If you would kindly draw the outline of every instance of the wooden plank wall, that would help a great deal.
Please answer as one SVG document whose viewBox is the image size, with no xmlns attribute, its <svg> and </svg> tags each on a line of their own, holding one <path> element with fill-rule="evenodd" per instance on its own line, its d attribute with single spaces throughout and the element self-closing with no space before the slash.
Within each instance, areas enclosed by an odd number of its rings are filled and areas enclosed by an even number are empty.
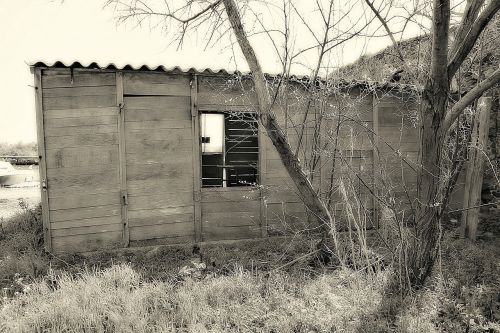
<svg viewBox="0 0 500 333">
<path fill-rule="evenodd" d="M 91 70 L 47 69 L 42 74 L 44 132 L 50 214 L 50 233 L 54 251 L 86 251 L 99 248 L 123 245 L 123 214 L 128 220 L 128 237 L 133 244 L 156 243 L 178 243 L 213 240 L 250 238 L 287 233 L 304 232 L 311 228 L 311 217 L 304 206 L 273 145 L 264 133 L 259 136 L 261 187 L 204 188 L 197 192 L 193 164 L 199 163 L 200 157 L 195 155 L 196 141 L 197 112 L 255 112 L 256 101 L 251 81 L 225 77 L 199 75 L 196 87 L 191 75 L 153 72 L 127 71 L 119 73 Z M 299 156 L 303 160 L 311 152 L 314 134 L 314 121 L 319 115 L 323 116 L 320 134 L 322 157 L 312 183 L 326 201 L 332 188 L 332 204 L 337 220 L 342 221 L 345 209 L 339 186 L 341 181 L 353 186 L 351 194 L 369 211 L 376 206 L 367 188 L 374 185 L 374 152 L 379 151 L 376 162 L 389 188 L 404 206 L 406 194 L 415 188 L 415 177 L 410 168 L 401 161 L 401 156 L 413 163 L 418 156 L 418 131 L 415 127 L 415 106 L 398 96 L 389 94 L 373 96 L 373 92 L 354 88 L 337 95 L 312 99 Z M 303 120 L 307 97 L 302 86 L 292 86 L 293 91 L 286 103 L 280 101 L 274 111 L 294 150 L 297 146 L 299 126 Z M 119 132 L 119 113 L 117 93 L 117 74 L 123 87 L 123 134 Z M 197 231 L 195 225 L 194 195 L 200 198 L 201 223 Z M 125 187 L 128 200 L 126 209 L 121 205 Z M 120 172 L 120 153 L 125 163 Z M 336 149 L 333 141 L 339 130 Z M 374 106 L 377 110 L 378 119 L 374 119 Z M 378 127 L 374 130 L 374 120 L 378 120 Z M 120 136 L 124 142 L 119 146 Z"/>
<path fill-rule="evenodd" d="M 418 119 L 416 105 L 406 96 L 398 96 L 398 94 L 386 95 L 380 94 L 375 102 L 378 108 L 379 122 L 380 177 L 383 183 L 381 196 L 387 198 L 392 197 L 397 205 L 402 209 L 410 209 L 414 203 L 416 192 L 416 177 L 417 163 L 419 148 L 419 129 L 417 123 Z"/>
<path fill-rule="evenodd" d="M 44 69 L 42 73 L 44 127 L 46 155 L 47 181 L 52 247 L 54 252 L 76 252 L 116 246 L 120 243 L 122 235 L 121 212 L 119 186 L 118 109 L 116 105 L 116 82 L 115 73 L 95 71 L 83 71 L 64 69 Z"/>
<path fill-rule="evenodd" d="M 267 159 L 265 163 L 266 167 L 266 174 L 264 186 L 265 190 L 266 221 L 267 231 L 268 235 L 278 235 L 286 233 L 292 233 L 308 229 L 308 215 L 306 211 L 306 207 L 302 204 L 296 188 L 293 182 L 281 161 L 276 149 L 266 135 L 265 140 L 265 144 Z M 280 101 L 279 105 L 276 105 L 273 110 L 281 127 L 284 129 L 291 147 L 295 151 L 298 145 L 300 127 L 293 125 L 302 123 L 305 116 L 305 110 L 307 102 L 303 95 L 295 96 L 291 94 L 286 101 Z M 306 148 L 299 149 L 299 158 L 304 159 L 303 153 L 310 150 L 312 139 L 313 128 L 311 126 L 317 106 L 312 103 L 311 109 L 307 116 L 301 146 Z"/>
<path fill-rule="evenodd" d="M 297 147 L 300 125 L 306 119 L 305 133 L 302 142 L 302 147 L 299 152 L 299 158 L 303 161 L 310 159 L 313 145 L 314 123 L 322 116 L 319 139 L 319 148 L 321 157 L 316 168 L 312 184 L 326 201 L 329 196 L 330 188 L 330 182 L 333 181 L 332 200 L 332 207 L 336 212 L 338 222 L 343 211 L 342 200 L 338 187 L 339 181 L 348 177 L 354 178 L 349 182 L 354 184 L 353 194 L 360 200 L 367 209 L 371 209 L 373 205 L 373 200 L 359 180 L 352 176 L 354 172 L 369 185 L 373 183 L 372 166 L 373 162 L 372 143 L 372 100 L 371 93 L 363 92 L 359 90 L 343 91 L 341 96 L 321 96 L 313 98 L 308 116 L 304 118 L 308 97 L 304 88 L 299 85 L 291 93 L 286 107 L 281 104 L 275 111 L 280 125 L 284 128 L 293 150 Z M 286 171 L 274 147 L 269 141 L 267 153 L 268 157 L 267 164 L 268 174 L 265 185 L 268 191 L 267 204 L 267 220 L 270 234 L 288 232 L 305 232 L 313 226 L 314 218 L 308 214 L 297 193 L 295 186 Z M 337 144 L 335 141 L 337 134 L 337 124 L 339 129 Z M 335 155 L 335 143 L 337 151 Z"/>
<path fill-rule="evenodd" d="M 44 122 L 43 107 L 42 103 L 43 103 L 42 74 L 42 69 L 38 68 L 33 69 L 34 77 L 34 81 L 36 92 L 35 96 L 36 104 L 37 139 L 39 163 L 39 171 L 41 186 L 41 198 L 42 216 L 44 239 L 44 247 L 46 251 L 52 251 L 52 245 L 48 196 L 46 183 L 47 177 L 46 154 L 45 143 Z"/>
<path fill-rule="evenodd" d="M 321 189 L 325 203 L 331 198 L 331 206 L 336 222 L 343 229 L 348 223 L 345 213 L 346 205 L 350 204 L 355 212 L 361 206 L 361 211 L 365 213 L 357 222 L 366 223 L 369 228 L 372 224 L 373 197 L 369 194 L 369 188 L 373 188 L 373 107 L 372 96 L 370 92 L 356 87 L 348 88 L 329 98 L 328 104 L 330 108 L 327 113 L 333 115 L 325 120 L 325 131 L 330 132 L 330 144 L 321 162 L 324 167 L 321 171 L 324 179 Z M 341 185 L 346 189 L 347 201 L 341 191 Z"/>
<path fill-rule="evenodd" d="M 249 187 L 228 187 L 226 188 L 201 188 L 201 228 L 203 241 L 212 240 L 254 238 L 261 236 L 261 188 Z M 209 77 L 203 76 L 198 79 L 198 111 L 240 112 L 255 112 L 256 100 L 249 80 L 242 82 L 224 77 Z"/>
<path fill-rule="evenodd" d="M 259 238 L 261 234 L 260 225 L 260 191 L 258 188 L 236 187 L 229 187 L 225 188 L 203 188 L 201 194 L 201 203 L 202 241 L 229 239 Z"/>
<path fill-rule="evenodd" d="M 355 87 L 342 89 L 339 93 L 329 96 L 326 103 L 316 99 L 310 112 L 314 115 L 314 110 L 323 116 L 320 134 L 322 154 L 315 176 L 313 184 L 326 202 L 332 191 L 332 208 L 337 222 L 341 228 L 347 223 L 345 214 L 346 202 L 341 194 L 339 186 L 341 182 L 348 188 L 350 204 L 354 203 L 353 210 L 360 206 L 367 211 L 363 219 L 367 227 L 378 226 L 378 218 L 376 200 L 371 193 L 375 188 L 375 177 L 384 178 L 376 185 L 383 186 L 379 195 L 385 199 L 394 198 L 401 209 L 409 209 L 416 193 L 416 175 L 414 171 L 418 155 L 418 135 L 416 106 L 409 96 L 394 92 L 377 92 L 377 97 L 372 90 Z M 295 187 L 282 164 L 276 151 L 267 138 L 267 175 L 265 185 L 266 190 L 267 222 L 270 234 L 286 232 L 304 232 L 311 227 L 311 219 L 299 198 Z M 287 121 L 282 106 L 275 111 L 282 127 L 289 126 L 285 131 L 294 150 L 297 143 L 297 126 L 304 118 L 302 101 L 307 100 L 304 89 L 302 92 L 294 92 L 295 99 L 288 102 Z M 303 143 L 306 147 L 299 152 L 299 157 L 303 160 L 303 152 L 310 153 L 314 119 L 307 117 Z M 333 141 L 337 135 L 338 128 L 338 137 L 336 153 Z M 375 161 L 380 173 L 373 172 Z M 333 180 L 333 187 L 329 186 Z M 377 112 L 373 113 L 376 106 Z"/>
<path fill-rule="evenodd" d="M 193 168 L 193 162 L 190 75 L 170 75 L 165 73 L 129 72 L 123 75 L 125 114 L 125 129 L 129 232 L 131 242 L 142 242 L 160 238 L 162 243 L 171 243 L 194 242 Z"/>
</svg>

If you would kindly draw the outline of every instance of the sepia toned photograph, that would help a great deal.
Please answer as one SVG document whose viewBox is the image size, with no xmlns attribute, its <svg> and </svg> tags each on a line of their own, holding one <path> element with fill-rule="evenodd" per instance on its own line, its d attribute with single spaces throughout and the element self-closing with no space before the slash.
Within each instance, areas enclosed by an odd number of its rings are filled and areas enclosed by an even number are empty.
<svg viewBox="0 0 500 333">
<path fill-rule="evenodd" d="M 0 332 L 111 332 L 422 333 L 500 333 L 500 0 L 0 0 L 0 257 Z"/>
</svg>

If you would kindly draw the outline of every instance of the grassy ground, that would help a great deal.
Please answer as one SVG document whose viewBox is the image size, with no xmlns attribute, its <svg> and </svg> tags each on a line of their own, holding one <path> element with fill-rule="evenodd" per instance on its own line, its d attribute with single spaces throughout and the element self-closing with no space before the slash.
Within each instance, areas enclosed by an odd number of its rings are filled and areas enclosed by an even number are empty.
<svg viewBox="0 0 500 333">
<path fill-rule="evenodd" d="M 447 234 L 442 244 L 441 259 L 426 287 L 402 301 L 393 283 L 395 276 L 390 263 L 367 270 L 311 265 L 310 257 L 287 264 L 314 250 L 315 241 L 303 239 L 275 239 L 224 245 L 207 245 L 198 250 L 188 246 L 151 248 L 94 253 L 90 255 L 52 256 L 42 252 L 40 209 L 25 208 L 21 212 L 2 224 L 0 231 L 0 286 L 2 293 L 0 304 L 0 332 L 81 332 L 179 332 L 489 332 L 500 332 L 500 246 L 494 241 L 472 244 L 456 239 L 452 233 Z"/>
</svg>

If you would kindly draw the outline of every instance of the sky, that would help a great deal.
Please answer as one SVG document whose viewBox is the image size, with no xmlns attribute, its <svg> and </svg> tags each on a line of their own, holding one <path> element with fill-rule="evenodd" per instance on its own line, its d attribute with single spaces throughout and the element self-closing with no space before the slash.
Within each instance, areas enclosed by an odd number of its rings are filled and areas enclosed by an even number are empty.
<svg viewBox="0 0 500 333">
<path fill-rule="evenodd" d="M 205 50 L 205 44 L 193 37 L 180 50 L 169 43 L 169 39 L 161 29 L 152 29 L 148 26 L 138 27 L 132 24 L 117 25 L 115 18 L 117 13 L 110 7 L 103 8 L 105 0 L 0 0 L 0 93 L 0 142 L 36 142 L 35 108 L 33 80 L 28 64 L 38 61 L 50 62 L 61 60 L 69 64 L 74 61 L 90 62 L 140 65 L 144 64 L 204 68 L 221 68 L 247 70 L 246 64 L 237 49 L 234 57 L 227 41 L 223 41 L 211 48 Z M 331 54 L 339 64 L 352 62 L 364 52 L 373 53 L 387 46 L 390 42 L 389 38 L 379 38 L 368 43 L 366 39 L 358 38 Z M 257 53 L 263 64 L 264 70 L 268 72 L 278 72 L 278 63 L 269 44 L 265 47 L 258 47 Z M 308 59 L 304 59 L 307 65 L 297 70 L 308 73 Z M 252 38 L 253 45 L 263 45 L 260 40 Z M 307 1 L 300 2 L 305 12 L 307 9 Z M 300 43 L 304 39 L 295 37 Z"/>
</svg>

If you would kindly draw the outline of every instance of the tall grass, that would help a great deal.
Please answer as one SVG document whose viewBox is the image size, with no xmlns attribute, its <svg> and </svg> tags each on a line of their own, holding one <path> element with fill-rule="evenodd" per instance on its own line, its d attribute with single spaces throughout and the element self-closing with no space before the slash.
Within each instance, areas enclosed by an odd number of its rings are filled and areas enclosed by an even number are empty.
<svg viewBox="0 0 500 333">
<path fill-rule="evenodd" d="M 392 293 L 389 284 L 396 274 L 389 269 L 368 274 L 363 270 L 340 269 L 313 277 L 292 275 L 282 272 L 254 273 L 237 266 L 227 275 L 213 274 L 209 269 L 201 268 L 201 275 L 168 281 L 152 281 L 127 264 L 115 265 L 103 270 L 83 270 L 76 274 L 50 272 L 34 283 L 26 284 L 17 297 L 0 301 L 0 332 L 236 332 L 412 332 L 416 333 L 439 332 L 500 332 L 498 304 L 500 281 L 498 266 L 498 246 L 492 245 L 477 246 L 446 238 L 443 248 L 446 265 L 437 270 L 424 289 L 401 304 L 397 293 Z M 400 307 L 395 319 L 390 303 Z"/>
<path fill-rule="evenodd" d="M 28 286 L 20 296 L 5 303 L 0 311 L 0 331 L 15 331 L 38 332 L 47 331 L 138 332 L 175 332 L 179 331 L 200 332 L 332 332 L 336 331 L 353 332 L 364 326 L 372 332 L 387 332 L 388 326 L 372 310 L 378 306 L 384 296 L 379 291 L 387 279 L 388 272 L 381 272 L 373 277 L 347 270 L 341 270 L 315 279 L 293 280 L 283 274 L 255 275 L 240 269 L 227 276 L 211 277 L 201 280 L 187 280 L 180 284 L 164 282 L 145 282 L 139 273 L 127 265 L 117 265 L 100 272 L 87 271 L 76 277 L 65 274 L 58 276 L 49 275 L 44 279 Z"/>
<path fill-rule="evenodd" d="M 457 239 L 455 233 L 446 233 L 441 244 L 441 262 L 438 262 L 425 288 L 407 301 L 412 303 L 403 310 L 396 323 L 401 332 L 496 332 L 500 332 L 500 247 L 498 243 L 473 243 L 467 240 Z"/>
<path fill-rule="evenodd" d="M 500 332 L 500 248 L 497 243 L 473 244 L 455 239 L 453 234 L 447 234 L 441 246 L 441 258 L 426 288 L 401 302 L 399 291 L 390 284 L 398 279 L 397 260 L 378 266 L 366 243 L 366 215 L 350 198 L 348 186 L 343 197 L 352 204 L 348 211 L 354 229 L 337 239 L 337 253 L 341 259 L 337 266 L 314 268 L 303 262 L 288 266 L 286 271 L 276 269 L 280 259 L 290 262 L 312 249 L 303 241 L 297 243 L 297 249 L 284 253 L 283 248 L 291 249 L 290 244 L 283 245 L 283 240 L 260 244 L 256 241 L 246 246 L 236 245 L 202 247 L 197 275 L 181 275 L 179 269 L 194 258 L 190 248 L 164 248 L 125 250 L 121 255 L 102 252 L 90 257 L 75 256 L 65 259 L 64 266 L 59 265 L 62 259 L 46 255 L 43 251 L 40 207 L 32 208 L 23 205 L 21 212 L 2 224 L 0 233 L 0 332 L 302 332 Z"/>
<path fill-rule="evenodd" d="M 25 202 L 21 201 L 20 206 L 21 210 L 8 219 L 0 218 L 0 288 L 14 287 L 6 284 L 14 278 L 25 277 L 33 278 L 45 273 L 47 269 L 47 260 L 43 253 L 43 228 L 41 218 L 41 205 L 34 207 L 29 207 Z M 12 291 L 17 288 L 8 288 Z"/>
</svg>

